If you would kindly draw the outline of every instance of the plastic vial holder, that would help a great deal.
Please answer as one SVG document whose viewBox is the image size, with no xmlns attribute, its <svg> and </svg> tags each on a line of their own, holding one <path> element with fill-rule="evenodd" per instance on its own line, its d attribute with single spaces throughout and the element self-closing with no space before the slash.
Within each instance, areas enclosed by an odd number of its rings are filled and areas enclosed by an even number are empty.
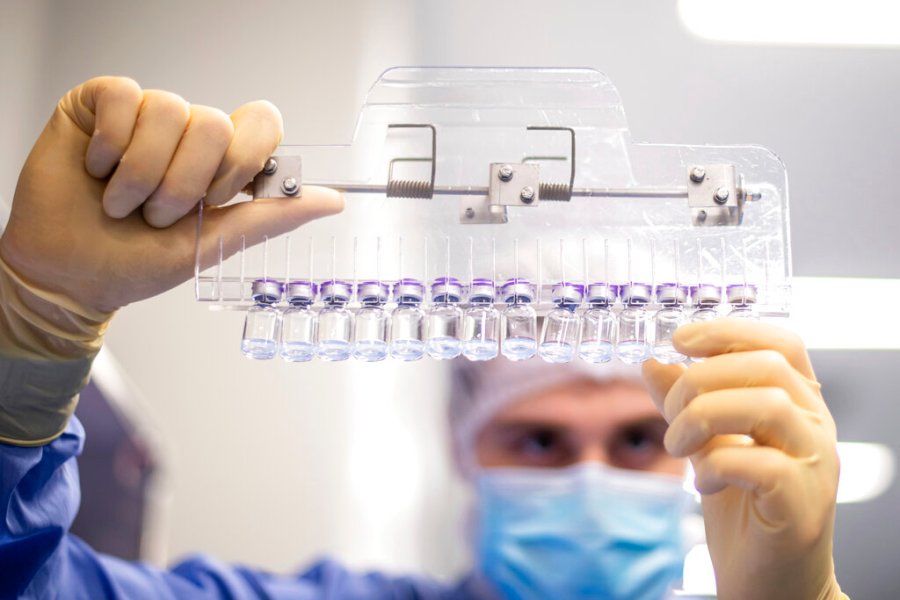
<svg viewBox="0 0 900 600">
<path fill-rule="evenodd" d="M 539 349 L 539 353 L 542 359 L 551 363 L 565 363 L 570 361 L 574 358 L 578 341 L 580 318 L 576 311 L 582 300 L 585 288 L 579 284 L 568 282 L 560 282 L 553 287 L 552 295 L 556 308 L 552 310 L 545 316 Z"/>
<path fill-rule="evenodd" d="M 651 356 L 651 349 L 648 337 L 648 325 L 651 317 L 645 307 L 649 303 L 651 286 L 643 283 L 631 283 L 623 286 L 620 293 L 624 307 L 619 316 L 616 355 L 623 363 L 636 364 L 646 361 Z"/>
<path fill-rule="evenodd" d="M 613 355 L 617 324 L 617 320 L 612 308 L 616 301 L 618 293 L 617 287 L 604 282 L 594 282 L 587 287 L 586 300 L 588 307 L 584 312 L 581 319 L 581 332 L 578 353 L 581 359 L 591 363 L 605 363 L 610 361 Z"/>
<path fill-rule="evenodd" d="M 357 296 L 361 305 L 356 314 L 354 333 L 353 358 L 369 362 L 381 361 L 388 356 L 388 340 L 389 316 L 385 307 L 390 292 L 387 284 L 377 281 L 367 281 L 357 285 Z"/>
<path fill-rule="evenodd" d="M 533 358 L 537 351 L 537 314 L 532 305 L 534 298 L 534 287 L 527 279 L 519 278 L 514 278 L 507 281 L 501 288 L 501 296 L 507 305 L 501 312 L 501 325 L 503 332 L 501 344 L 501 353 L 510 360 L 517 361 Z"/>
<path fill-rule="evenodd" d="M 413 361 L 422 358 L 425 353 L 425 343 L 423 339 L 423 330 L 424 314 L 421 308 L 424 291 L 424 285 L 418 280 L 409 278 L 398 281 L 394 288 L 394 296 L 397 306 L 391 315 L 390 356 L 403 361 Z"/>
<path fill-rule="evenodd" d="M 267 279 L 261 279 L 253 282 L 252 289 L 252 297 L 255 304 L 247 310 L 241 346 L 242 353 L 249 358 L 265 360 L 274 358 L 278 352 L 280 313 L 274 306 L 282 297 L 282 286 L 279 282 Z"/>
<path fill-rule="evenodd" d="M 531 306 L 541 318 L 553 310 L 552 284 L 561 281 L 629 286 L 637 282 L 676 281 L 694 288 L 710 282 L 723 289 L 736 284 L 755 286 L 754 313 L 769 317 L 789 314 L 791 269 L 786 172 L 778 157 L 759 146 L 714 146 L 637 143 L 632 141 L 620 95 L 608 77 L 591 69 L 513 68 L 398 68 L 384 72 L 368 93 L 351 140 L 334 140 L 338 144 L 279 147 L 253 181 L 252 197 L 239 197 L 232 202 L 302 202 L 303 185 L 325 185 L 345 192 L 346 210 L 270 240 L 251 226 L 241 235 L 223 236 L 208 215 L 220 208 L 199 206 L 195 270 L 195 298 L 212 306 L 247 310 L 257 305 L 252 292 L 254 282 L 264 278 L 284 284 L 301 279 L 316 283 L 382 281 L 392 286 L 405 279 L 432 281 L 437 275 L 458 280 L 466 292 L 458 307 L 465 312 L 476 305 L 488 329 L 460 340 L 484 346 L 469 356 L 497 356 L 487 348 L 502 336 L 492 311 L 506 304 L 471 294 L 476 279 L 489 279 L 493 287 L 514 278 L 526 279 L 535 286 Z M 354 314 L 364 307 L 358 295 L 349 294 L 342 307 Z M 608 307 L 618 319 L 630 307 L 621 301 Z M 662 307 L 652 297 L 642 307 L 651 316 Z M 313 310 L 337 309 L 320 294 Z M 427 313 L 436 301 L 424 296 L 419 307 Z"/>
<path fill-rule="evenodd" d="M 755 307 L 757 296 L 757 290 L 756 286 L 748 284 L 734 284 L 727 287 L 726 292 L 726 300 L 733 307 L 727 316 L 733 318 L 758 319 L 759 315 Z"/>
<path fill-rule="evenodd" d="M 345 307 L 351 296 L 351 286 L 347 281 L 334 280 L 323 282 L 320 287 L 320 291 L 324 307 L 319 314 L 317 336 L 317 358 L 328 361 L 341 361 L 350 358 L 352 348 L 353 314 Z"/>
<path fill-rule="evenodd" d="M 469 307 L 464 311 L 463 320 L 463 355 L 471 361 L 481 361 L 493 359 L 498 355 L 498 341 L 500 317 L 499 312 L 493 305 L 495 297 L 495 287 L 494 282 L 488 279 L 478 278 L 472 281 L 469 294 Z"/>
<path fill-rule="evenodd" d="M 657 285 L 656 292 L 657 302 L 663 307 L 656 312 L 655 319 L 655 333 L 652 353 L 654 358 L 662 364 L 671 364 L 684 362 L 687 357 L 675 349 L 672 341 L 672 337 L 676 329 L 687 321 L 684 308 L 688 292 L 687 287 L 673 283 L 666 283 Z"/>
<path fill-rule="evenodd" d="M 306 280 L 297 280 L 291 282 L 286 286 L 285 297 L 290 306 L 282 315 L 282 337 L 280 354 L 283 359 L 289 362 L 307 362 L 316 356 L 316 338 L 317 314 L 311 307 L 315 301 L 317 290 L 316 284 Z"/>
<path fill-rule="evenodd" d="M 425 327 L 426 335 L 426 350 L 430 357 L 440 360 L 454 359 L 462 353 L 461 331 L 462 327 L 462 311 L 459 306 L 463 295 L 463 286 L 458 279 L 450 277 L 440 277 L 433 282 L 431 289 L 432 306 L 427 310 Z"/>
<path fill-rule="evenodd" d="M 700 322 L 711 321 L 718 317 L 718 309 L 721 302 L 721 298 L 722 292 L 721 287 L 711 284 L 701 284 L 691 287 L 691 298 L 694 310 L 691 316 L 691 322 Z"/>
</svg>

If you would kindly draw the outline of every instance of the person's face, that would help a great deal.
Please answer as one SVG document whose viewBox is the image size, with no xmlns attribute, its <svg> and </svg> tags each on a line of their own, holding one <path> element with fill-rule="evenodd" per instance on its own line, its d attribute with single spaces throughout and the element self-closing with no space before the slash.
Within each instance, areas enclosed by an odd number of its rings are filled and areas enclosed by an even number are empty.
<svg viewBox="0 0 900 600">
<path fill-rule="evenodd" d="M 476 454 L 480 467 L 538 467 L 557 468 L 587 461 L 599 462 L 613 467 L 682 475 L 685 468 L 684 460 L 667 455 L 663 443 L 666 423 L 654 406 L 649 394 L 638 381 L 616 380 L 603 383 L 583 379 L 527 396 L 504 407 L 482 429 L 476 440 Z"/>
</svg>

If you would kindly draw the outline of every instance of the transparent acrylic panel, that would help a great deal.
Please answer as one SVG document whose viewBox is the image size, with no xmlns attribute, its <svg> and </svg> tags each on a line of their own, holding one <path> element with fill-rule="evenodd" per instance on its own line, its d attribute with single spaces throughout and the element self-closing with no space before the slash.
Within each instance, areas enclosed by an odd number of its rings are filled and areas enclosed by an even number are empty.
<svg viewBox="0 0 900 600">
<path fill-rule="evenodd" d="M 481 276 L 501 283 L 512 277 L 528 278 L 538 287 L 534 307 L 543 315 L 551 308 L 549 286 L 558 281 L 627 283 L 752 284 L 758 288 L 757 308 L 761 314 L 787 315 L 790 302 L 790 250 L 786 172 L 776 154 L 757 146 L 687 146 L 632 143 L 618 91 L 603 73 L 585 69 L 437 68 L 400 68 L 387 71 L 373 86 L 362 109 L 352 144 L 333 146 L 282 146 L 274 156 L 281 166 L 300 156 L 303 184 L 327 185 L 345 190 L 348 204 L 342 214 L 309 224 L 276 239 L 217 240 L 201 219 L 198 229 L 197 299 L 219 307 L 248 308 L 252 281 L 262 278 L 393 282 L 406 276 L 429 282 L 438 277 L 456 277 L 465 284 Z M 256 187 L 269 192 L 294 171 L 280 171 Z M 303 198 L 289 197 L 277 201 L 303 203 Z M 348 307 L 359 307 L 355 296 Z"/>
</svg>

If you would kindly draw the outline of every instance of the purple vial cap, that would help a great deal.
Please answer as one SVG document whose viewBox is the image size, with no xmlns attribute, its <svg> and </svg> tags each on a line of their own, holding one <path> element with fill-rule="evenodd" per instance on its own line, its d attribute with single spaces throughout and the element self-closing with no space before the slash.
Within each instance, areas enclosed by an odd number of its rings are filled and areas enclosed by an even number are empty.
<svg viewBox="0 0 900 600">
<path fill-rule="evenodd" d="M 456 277 L 444 277 L 435 278 L 431 286 L 431 294 L 434 301 L 459 302 L 463 294 L 463 285 Z"/>
<path fill-rule="evenodd" d="M 469 301 L 484 302 L 493 302 L 495 298 L 495 284 L 493 280 L 486 278 L 474 278 L 471 283 L 469 291 Z"/>
<path fill-rule="evenodd" d="M 340 302 L 348 302 L 352 292 L 352 287 L 349 282 L 341 280 L 329 280 L 319 284 L 322 300 L 327 303 Z"/>
<path fill-rule="evenodd" d="M 357 285 L 357 295 L 361 303 L 382 303 L 386 302 L 389 294 L 389 286 L 384 282 L 373 280 L 361 282 Z"/>
<path fill-rule="evenodd" d="M 649 303 L 651 296 L 651 285 L 644 283 L 637 283 L 634 282 L 625 284 L 620 287 L 620 296 L 624 304 L 639 305 Z"/>
<path fill-rule="evenodd" d="M 565 281 L 561 281 L 553 285 L 551 292 L 551 296 L 554 302 L 565 304 L 580 304 L 584 296 L 585 285 L 577 283 Z"/>
<path fill-rule="evenodd" d="M 694 305 L 709 306 L 717 305 L 721 303 L 722 291 L 721 287 L 715 284 L 705 283 L 700 283 L 697 285 L 691 286 L 690 291 L 691 298 Z"/>
<path fill-rule="evenodd" d="M 659 303 L 665 305 L 679 305 L 683 304 L 687 301 L 688 291 L 687 286 L 674 283 L 662 283 L 656 285 L 656 298 Z"/>
<path fill-rule="evenodd" d="M 509 278 L 501 287 L 501 296 L 504 302 L 510 303 L 513 302 L 532 302 L 535 295 L 535 289 L 528 279 L 524 278 Z"/>
<path fill-rule="evenodd" d="M 287 283 L 285 294 L 287 300 L 291 303 L 312 303 L 315 299 L 319 287 L 313 282 L 309 280 L 293 280 Z"/>
<path fill-rule="evenodd" d="M 619 286 L 614 285 L 603 282 L 594 282 L 587 285 L 586 298 L 587 302 L 593 304 L 614 304 L 618 295 L 619 290 Z"/>
<path fill-rule="evenodd" d="M 726 299 L 729 304 L 736 304 L 740 305 L 757 303 L 757 286 L 752 284 L 731 284 L 726 287 Z"/>
<path fill-rule="evenodd" d="M 266 304 L 272 304 L 276 303 L 281 299 L 283 291 L 283 286 L 281 282 L 273 279 L 256 279 L 251 286 L 251 298 L 256 302 Z"/>
<path fill-rule="evenodd" d="M 412 278 L 402 278 L 395 283 L 393 291 L 395 300 L 399 302 L 414 302 L 422 300 L 424 293 L 424 284 L 419 280 Z"/>
</svg>

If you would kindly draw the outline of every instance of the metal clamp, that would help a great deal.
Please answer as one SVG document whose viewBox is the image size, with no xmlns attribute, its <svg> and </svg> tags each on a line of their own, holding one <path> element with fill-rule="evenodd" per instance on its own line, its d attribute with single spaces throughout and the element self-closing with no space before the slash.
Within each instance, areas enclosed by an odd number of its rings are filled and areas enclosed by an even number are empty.
<svg viewBox="0 0 900 600">
<path fill-rule="evenodd" d="M 688 168 L 687 185 L 688 204 L 692 214 L 692 223 L 697 226 L 738 225 L 742 222 L 745 196 L 742 186 L 738 186 L 734 165 L 696 165 Z"/>
<path fill-rule="evenodd" d="M 289 150 L 271 157 L 266 162 L 262 171 L 255 176 L 252 185 L 254 198 L 293 198 L 302 196 L 302 162 L 300 154 L 290 154 Z"/>
</svg>

